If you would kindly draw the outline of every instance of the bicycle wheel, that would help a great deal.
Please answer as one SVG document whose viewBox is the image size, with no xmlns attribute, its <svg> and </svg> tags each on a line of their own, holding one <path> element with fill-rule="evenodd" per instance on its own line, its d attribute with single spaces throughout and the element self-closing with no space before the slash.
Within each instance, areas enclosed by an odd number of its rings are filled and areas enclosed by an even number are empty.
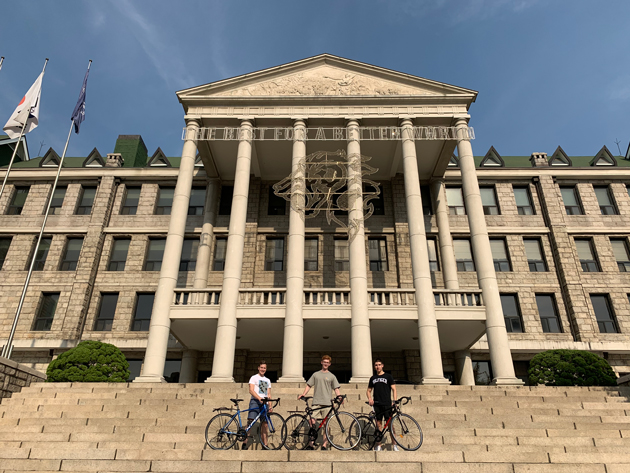
<svg viewBox="0 0 630 473">
<path fill-rule="evenodd" d="M 286 440 L 284 445 L 287 450 L 304 450 L 309 444 L 310 439 L 309 437 L 310 425 L 308 419 L 304 416 L 300 414 L 293 414 L 286 419 Z"/>
<path fill-rule="evenodd" d="M 403 449 L 407 451 L 415 451 L 422 445 L 423 439 L 423 433 L 417 421 L 412 417 L 406 414 L 401 413 L 394 416 L 390 424 L 389 429 L 395 442 Z"/>
<path fill-rule="evenodd" d="M 374 448 L 375 438 L 375 433 L 376 427 L 374 421 L 370 417 L 366 416 L 358 416 L 357 419 L 361 428 L 361 439 L 358 445 L 358 449 L 363 450 L 371 450 Z"/>
<path fill-rule="evenodd" d="M 339 412 L 329 418 L 326 424 L 325 429 L 326 438 L 332 446 L 340 450 L 349 450 L 355 448 L 361 439 L 361 427 L 356 417 L 349 413 L 345 412 Z"/>
<path fill-rule="evenodd" d="M 263 432 L 264 424 L 261 422 L 259 430 L 259 439 L 263 449 L 270 450 L 280 450 L 286 441 L 287 433 L 287 429 L 285 421 L 282 416 L 276 413 L 267 413 L 268 422 L 266 423 L 267 439 L 267 445 L 263 441 Z"/>
<path fill-rule="evenodd" d="M 238 422 L 231 415 L 224 413 L 220 413 L 211 419 L 207 425 L 205 431 L 205 436 L 206 442 L 212 449 L 219 450 L 227 450 L 233 446 L 237 439 L 236 433 L 238 430 Z"/>
</svg>

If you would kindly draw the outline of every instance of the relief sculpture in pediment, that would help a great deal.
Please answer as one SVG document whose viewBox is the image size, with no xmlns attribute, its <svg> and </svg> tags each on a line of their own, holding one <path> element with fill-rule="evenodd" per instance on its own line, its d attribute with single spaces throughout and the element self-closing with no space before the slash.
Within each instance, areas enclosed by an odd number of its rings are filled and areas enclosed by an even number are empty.
<svg viewBox="0 0 630 473">
<path fill-rule="evenodd" d="M 358 96 L 389 95 L 435 95 L 435 93 L 419 88 L 404 85 L 393 82 L 333 68 L 320 68 L 315 70 L 303 72 L 258 83 L 223 92 L 218 94 L 224 96 Z"/>
</svg>

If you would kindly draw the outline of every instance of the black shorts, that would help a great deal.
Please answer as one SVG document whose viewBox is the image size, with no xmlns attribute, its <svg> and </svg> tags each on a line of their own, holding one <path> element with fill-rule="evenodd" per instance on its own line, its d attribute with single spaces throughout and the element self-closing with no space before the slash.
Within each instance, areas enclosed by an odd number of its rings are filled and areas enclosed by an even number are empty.
<svg viewBox="0 0 630 473">
<path fill-rule="evenodd" d="M 390 417 L 392 411 L 391 406 L 392 405 L 378 404 L 374 404 L 373 408 L 375 413 L 376 420 L 381 421 Z"/>
</svg>

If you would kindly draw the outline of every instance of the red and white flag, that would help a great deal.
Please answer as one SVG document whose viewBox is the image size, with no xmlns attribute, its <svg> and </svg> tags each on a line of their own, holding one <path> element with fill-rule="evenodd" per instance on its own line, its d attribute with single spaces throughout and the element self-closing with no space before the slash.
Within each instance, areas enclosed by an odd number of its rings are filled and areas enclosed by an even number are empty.
<svg viewBox="0 0 630 473">
<path fill-rule="evenodd" d="M 25 122 L 24 134 L 34 130 L 38 125 L 38 120 L 40 104 L 41 88 L 44 73 L 43 71 L 22 99 L 13 113 L 3 128 L 4 131 L 11 139 L 19 137 Z"/>
</svg>

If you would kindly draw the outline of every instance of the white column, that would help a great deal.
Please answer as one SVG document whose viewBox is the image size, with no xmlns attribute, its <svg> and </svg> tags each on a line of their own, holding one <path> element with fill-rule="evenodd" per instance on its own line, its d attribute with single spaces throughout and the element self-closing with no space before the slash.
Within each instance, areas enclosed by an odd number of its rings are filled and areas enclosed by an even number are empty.
<svg viewBox="0 0 630 473">
<path fill-rule="evenodd" d="M 305 198 L 305 184 L 304 165 L 306 153 L 306 144 L 305 140 L 306 126 L 303 120 L 299 119 L 294 121 L 294 134 L 292 161 L 291 203 L 289 210 L 288 256 L 286 290 L 286 310 L 285 314 L 282 371 L 282 376 L 278 382 L 304 382 L 303 373 L 303 316 L 305 224 L 304 208 Z"/>
<path fill-rule="evenodd" d="M 348 219 L 348 227 L 356 226 L 356 233 L 349 243 L 351 316 L 351 344 L 352 374 L 351 383 L 358 382 L 363 383 L 368 381 L 372 374 L 372 357 L 370 324 L 368 310 L 368 295 L 366 249 L 362 187 L 361 160 L 361 153 L 359 137 L 359 124 L 357 120 L 350 119 L 347 124 L 348 191 L 350 196 Z"/>
<path fill-rule="evenodd" d="M 203 218 L 202 230 L 197 254 L 196 265 L 193 284 L 193 288 L 198 289 L 203 289 L 207 288 L 207 281 L 210 263 L 211 247 L 213 239 L 213 228 L 215 224 L 218 184 L 218 179 L 210 179 L 207 184 L 206 195 Z M 183 353 L 180 371 L 180 383 L 194 383 L 197 379 L 197 366 L 198 354 L 197 350 L 187 349 Z"/>
<path fill-rule="evenodd" d="M 471 386 L 475 386 L 475 379 L 472 364 L 471 354 L 469 350 L 462 350 L 454 353 L 456 372 L 457 378 L 459 385 Z"/>
<path fill-rule="evenodd" d="M 236 311 L 238 302 L 242 270 L 250 174 L 252 151 L 252 123 L 248 120 L 243 120 L 239 132 L 239 143 L 237 153 L 234 185 L 224 272 L 212 370 L 212 375 L 205 382 L 234 382 L 233 373 L 237 327 Z"/>
<path fill-rule="evenodd" d="M 401 123 L 403 167 L 407 216 L 408 221 L 412 268 L 412 272 L 418 310 L 418 323 L 422 378 L 422 384 L 451 384 L 444 376 L 436 316 L 435 312 L 434 299 L 426 237 L 416 152 L 413 131 L 413 122 L 409 119 L 403 119 Z"/>
<path fill-rule="evenodd" d="M 167 351 L 170 332 L 170 322 L 169 313 L 178 276 L 189 203 L 194 171 L 194 166 L 197 150 L 197 134 L 199 127 L 199 122 L 195 120 L 187 120 L 186 140 L 183 147 L 182 157 L 173 199 L 172 209 L 158 285 L 155 295 L 149 331 L 148 343 L 145 355 L 142 375 L 136 378 L 133 382 L 164 382 L 163 374 Z"/>
<path fill-rule="evenodd" d="M 195 383 L 197 380 L 197 372 L 198 350 L 184 350 L 180 369 L 180 374 L 179 383 Z"/>
<path fill-rule="evenodd" d="M 494 376 L 493 384 L 500 385 L 523 385 L 522 381 L 515 376 L 514 370 L 495 271 L 476 172 L 472 149 L 466 129 L 468 122 L 464 119 L 458 119 L 455 126 L 459 128 L 458 133 L 458 151 L 465 205 L 470 228 L 472 249 L 477 273 L 478 281 L 486 308 L 486 332 Z"/>
<path fill-rule="evenodd" d="M 217 179 L 210 179 L 207 185 L 203 219 L 202 232 L 198 249 L 193 287 L 196 289 L 205 289 L 207 286 L 207 282 L 210 263 L 211 247 L 213 240 L 213 231 L 216 220 L 219 184 Z"/>
<path fill-rule="evenodd" d="M 449 212 L 446 200 L 445 186 L 443 181 L 439 180 L 433 183 L 433 195 L 435 196 L 436 208 L 436 221 L 438 228 L 438 234 L 443 278 L 446 289 L 459 289 L 456 260 L 454 255 L 452 235 L 450 231 Z"/>
</svg>

